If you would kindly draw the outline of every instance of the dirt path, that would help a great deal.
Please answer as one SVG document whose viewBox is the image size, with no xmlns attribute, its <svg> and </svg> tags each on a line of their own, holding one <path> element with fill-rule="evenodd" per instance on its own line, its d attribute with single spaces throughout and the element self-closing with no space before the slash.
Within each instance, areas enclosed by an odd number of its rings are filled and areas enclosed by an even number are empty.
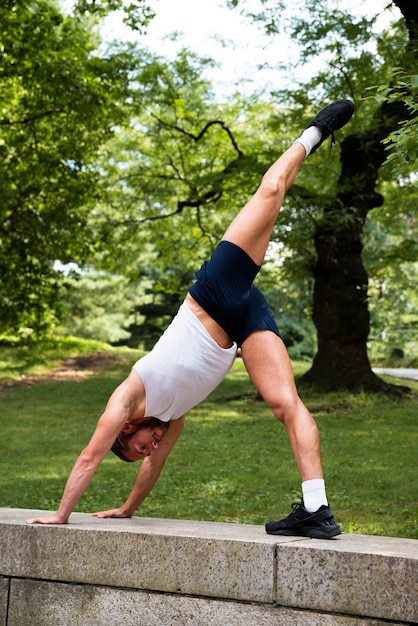
<svg viewBox="0 0 418 626">
<path fill-rule="evenodd" d="M 0 392 L 11 388 L 29 386 L 42 382 L 77 380 L 82 380 L 91 375 L 99 373 L 111 365 L 124 364 L 128 360 L 120 355 L 113 355 L 103 350 L 92 354 L 67 358 L 56 368 L 45 374 L 39 375 L 22 376 L 18 379 L 0 381 Z"/>
</svg>

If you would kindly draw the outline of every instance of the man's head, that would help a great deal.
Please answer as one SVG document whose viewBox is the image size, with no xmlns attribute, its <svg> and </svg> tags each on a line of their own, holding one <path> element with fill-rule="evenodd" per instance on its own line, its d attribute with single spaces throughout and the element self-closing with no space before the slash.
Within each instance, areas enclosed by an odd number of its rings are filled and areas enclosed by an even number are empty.
<svg viewBox="0 0 418 626">
<path fill-rule="evenodd" d="M 111 448 L 112 452 L 121 459 L 127 462 L 133 462 L 144 458 L 150 455 L 152 451 L 156 449 L 168 428 L 168 422 L 164 422 L 156 418 L 153 417 L 149 418 L 144 418 L 126 423 Z"/>
</svg>

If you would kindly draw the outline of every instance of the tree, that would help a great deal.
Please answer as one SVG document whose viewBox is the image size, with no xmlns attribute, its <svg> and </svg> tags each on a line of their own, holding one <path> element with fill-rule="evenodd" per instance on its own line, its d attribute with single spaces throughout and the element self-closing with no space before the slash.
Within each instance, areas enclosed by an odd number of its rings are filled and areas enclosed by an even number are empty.
<svg viewBox="0 0 418 626">
<path fill-rule="evenodd" d="M 105 51 L 94 27 L 106 12 L 121 5 L 120 0 L 98 3 L 79 0 L 70 16 L 64 16 L 53 3 L 42 1 L 14 4 L 0 14 L 3 24 L 3 65 L 0 69 L 4 117 L 0 121 L 1 143 L 4 159 L 0 174 L 3 200 L 2 211 L 0 266 L 2 278 L 0 308 L 1 330 L 40 335 L 63 312 L 71 317 L 74 330 L 81 310 L 86 315 L 84 329 L 91 326 L 93 306 L 87 295 L 91 265 L 101 272 L 101 284 L 118 272 L 128 277 L 133 288 L 153 274 L 155 287 L 172 308 L 178 302 L 180 289 L 184 294 L 184 275 L 191 279 L 191 269 L 216 241 L 220 218 L 207 208 L 227 193 L 228 180 L 232 180 L 236 163 L 245 159 L 220 107 L 215 106 L 209 84 L 201 78 L 202 70 L 210 61 L 182 52 L 172 66 L 135 46 L 126 45 Z M 72 299 L 61 287 L 64 278 L 55 269 L 55 262 L 76 262 L 88 272 L 72 282 L 78 286 Z M 132 309 L 139 307 L 139 315 L 151 312 L 151 306 L 132 298 Z M 230 108 L 227 121 L 236 118 L 244 106 Z M 192 263 L 190 250 L 199 250 Z M 152 259 L 153 273 L 146 267 Z"/>
<path fill-rule="evenodd" d="M 79 337 L 89 338 L 110 343 L 116 343 L 130 337 L 125 327 L 134 322 L 131 286 L 127 278 L 117 275 L 113 275 L 92 269 L 88 271 L 85 267 L 82 272 L 71 272 L 64 278 L 64 286 L 65 292 L 62 296 L 63 304 L 65 311 L 64 320 L 68 321 L 63 333 Z"/>
<path fill-rule="evenodd" d="M 315 319 L 318 329 L 319 354 L 310 373 L 311 381 L 324 388 L 376 385 L 367 357 L 368 317 L 367 276 L 361 257 L 366 219 L 382 198 L 376 186 L 386 155 L 381 139 L 398 137 L 413 157 L 413 148 L 399 134 L 398 120 L 404 120 L 406 133 L 415 122 L 405 78 L 413 88 L 413 45 L 404 53 L 405 21 L 375 37 L 375 49 L 370 48 L 373 19 L 358 19 L 313 0 L 304 0 L 310 14 L 309 22 L 296 18 L 292 22 L 294 37 L 301 46 L 301 61 L 327 54 L 327 66 L 299 89 L 274 93 L 274 103 L 236 97 L 224 105 L 216 101 L 201 72 L 210 62 L 184 50 L 172 64 L 127 44 L 111 51 L 101 48 L 94 27 L 103 12 L 121 5 L 119 0 L 104 2 L 79 0 L 72 16 L 65 17 L 48 1 L 12 5 L 15 15 L 0 13 L 4 23 L 4 58 L 1 87 L 7 112 L 0 125 L 5 160 L 0 171 L 4 217 L 0 230 L 3 246 L 0 256 L 2 279 L 0 310 L 3 327 L 43 329 L 50 311 L 56 312 L 57 277 L 53 260 L 87 262 L 110 275 L 121 273 L 133 282 L 151 279 L 172 307 L 184 288 L 184 281 L 213 248 L 228 221 L 256 188 L 261 174 L 323 102 L 348 93 L 357 101 L 356 131 L 342 143 L 342 165 L 335 150 L 329 156 L 322 148 L 291 190 L 276 229 L 280 253 L 288 246 L 282 269 L 296 268 L 305 293 L 309 293 L 311 278 L 301 278 L 301 265 L 315 274 Z M 262 2 L 270 33 L 277 31 L 278 3 Z M 371 86 L 388 84 L 395 65 L 401 68 L 388 94 Z M 335 362 L 341 366 L 341 378 L 335 377 Z M 29 52 L 36 43 L 40 51 L 37 57 Z M 296 290 L 285 287 L 296 302 Z M 403 195 L 408 173 L 403 169 Z"/>
<path fill-rule="evenodd" d="M 145 112 L 133 122 L 127 134 L 121 136 L 123 176 L 116 159 L 114 177 L 119 186 L 121 205 L 130 218 L 122 225 L 117 214 L 110 230 L 121 226 L 126 237 L 126 226 L 130 222 L 136 241 L 163 236 L 157 244 L 160 267 L 174 265 L 181 256 L 185 267 L 196 266 L 197 257 L 204 258 L 223 230 L 216 215 L 230 215 L 238 209 L 254 189 L 261 174 L 280 149 L 276 139 L 272 151 L 265 147 L 273 145 L 270 132 L 279 126 L 284 146 L 288 145 L 289 121 L 300 129 L 300 108 L 293 114 L 283 106 L 269 128 L 267 108 L 252 103 L 240 108 L 229 103 L 227 108 L 213 102 L 208 94 L 209 86 L 200 80 L 201 66 L 185 52 L 170 66 L 163 60 L 146 61 L 135 77 L 150 96 Z M 335 151 L 332 160 L 325 154 L 326 166 L 316 169 L 316 175 L 302 175 L 301 182 L 292 189 L 277 229 L 280 241 L 294 247 L 296 239 L 303 242 L 316 230 L 317 260 L 314 264 L 310 247 L 299 243 L 298 251 L 315 272 L 315 318 L 320 346 L 313 370 L 322 386 L 357 388 L 381 383 L 371 371 L 367 355 L 369 324 L 367 304 L 367 274 L 362 264 L 361 254 L 364 219 L 361 223 L 355 211 L 366 209 L 356 207 L 351 198 L 346 199 L 349 187 L 345 185 L 346 169 L 342 175 Z M 401 31 L 379 41 L 380 56 L 377 64 L 372 64 L 373 52 L 364 51 L 359 59 L 355 45 L 369 41 L 370 23 L 364 19 L 354 26 L 346 14 L 331 17 L 352 45 L 352 58 L 335 73 L 319 74 L 310 88 L 340 95 L 343 81 L 353 89 L 365 91 L 377 77 L 388 78 L 384 60 L 396 42 L 398 47 L 404 36 Z M 378 158 L 385 154 L 380 142 L 383 136 L 396 126 L 392 119 L 367 136 L 373 136 Z M 364 195 L 370 206 L 381 197 L 373 191 L 380 165 L 376 164 L 372 178 L 366 176 Z M 266 143 L 251 141 L 250 115 L 255 117 L 260 140 L 260 128 L 268 127 Z M 312 44 L 312 20 L 309 25 L 297 23 L 298 35 Z M 306 106 L 306 85 L 304 90 L 293 94 L 284 93 L 281 97 Z M 315 24 L 319 34 L 313 41 L 319 41 L 321 32 L 329 32 L 328 24 L 324 25 L 324 13 L 320 11 Z M 370 100 L 364 106 L 364 120 L 368 120 L 376 104 Z M 333 52 L 340 55 L 342 44 L 332 41 Z M 301 220 L 299 207 L 308 205 L 304 212 L 309 220 Z M 342 372 L 339 378 L 334 371 L 336 362 Z M 244 126 L 238 123 L 237 111 L 245 122 Z M 351 181 L 359 189 L 356 172 Z M 362 76 L 358 86 L 352 77 Z M 318 218 L 319 208 L 323 208 L 323 219 Z M 362 172 L 369 170 L 358 160 Z M 405 118 L 405 108 L 396 104 Z M 367 187 L 371 179 L 373 183 L 371 192 Z M 333 276 L 329 271 L 330 267 L 336 270 Z M 325 370 L 319 367 L 322 358 Z"/>
<path fill-rule="evenodd" d="M 367 352 L 367 341 L 370 331 L 368 301 L 368 277 L 362 261 L 362 239 L 365 222 L 369 211 L 383 204 L 383 197 L 376 192 L 378 173 L 386 158 L 382 141 L 398 128 L 399 123 L 408 119 L 408 111 L 403 99 L 395 99 L 390 102 L 384 101 L 374 113 L 365 131 L 351 134 L 343 142 L 341 152 L 341 173 L 336 196 L 324 212 L 324 219 L 317 226 L 315 232 L 315 245 L 317 253 L 317 261 L 314 271 L 315 279 L 313 317 L 318 333 L 318 349 L 312 367 L 303 379 L 307 382 L 326 389 L 337 389 L 341 388 L 378 390 L 386 387 L 371 369 Z M 412 44 L 418 25 L 418 6 L 413 2 L 400 2 L 394 2 L 402 11 L 409 30 L 409 48 Z M 345 218 L 336 225 L 332 218 L 337 206 Z M 406 50 L 403 62 L 410 63 L 416 57 L 415 51 Z"/>
<path fill-rule="evenodd" d="M 183 50 L 173 62 L 145 53 L 132 78 L 139 85 L 142 105 L 106 146 L 101 167 L 106 173 L 108 201 L 97 206 L 91 218 L 107 235 L 110 249 L 118 248 L 119 253 L 116 259 L 110 254 L 101 261 L 114 271 L 127 271 L 134 280 L 142 270 L 144 247 L 168 292 L 184 293 L 183 275 L 194 271 L 214 248 L 231 216 L 240 208 L 254 188 L 267 163 L 260 157 L 249 105 L 245 105 L 241 100 L 220 104 L 215 101 L 210 84 L 202 78 L 203 70 L 209 62 Z M 267 118 L 266 105 L 258 105 L 258 116 Z M 181 268 L 175 276 L 172 269 L 176 267 Z"/>
<path fill-rule="evenodd" d="M 0 8 L 1 37 L 0 92 L 2 107 L 0 122 L 0 218 L 0 331 L 14 331 L 21 334 L 42 333 L 55 317 L 59 305 L 57 301 L 60 278 L 54 268 L 54 261 L 84 261 L 96 246 L 97 235 L 88 228 L 88 214 L 99 198 L 101 174 L 94 165 L 101 147 L 124 117 L 125 101 L 129 95 L 129 75 L 133 61 L 129 51 L 112 52 L 98 49 L 100 42 L 96 32 L 97 21 L 107 12 L 123 5 L 120 0 L 101 2 L 98 17 L 94 16 L 95 2 L 80 1 L 75 7 L 73 15 L 65 16 L 51 0 L 25 0 L 21 2 L 10 2 Z M 140 3 L 134 2 L 128 18 L 139 27 L 147 21 L 149 14 L 145 11 L 142 22 L 140 18 Z"/>
<path fill-rule="evenodd" d="M 140 96 L 140 107 L 134 96 L 131 117 L 127 118 L 103 149 L 99 168 L 104 174 L 106 201 L 98 203 L 90 218 L 91 228 L 101 232 L 108 252 L 103 251 L 96 261 L 103 270 L 129 275 L 133 293 L 142 293 L 133 304 L 140 321 L 129 326 L 131 337 L 127 342 L 131 345 L 150 348 L 176 311 L 199 265 L 213 250 L 229 219 L 246 200 L 257 173 L 264 166 L 257 163 L 256 152 L 248 157 L 242 150 L 244 128 L 249 136 L 257 136 L 248 126 L 248 118 L 244 121 L 245 104 L 241 100 L 223 105 L 215 101 L 210 83 L 202 78 L 203 70 L 212 62 L 184 50 L 172 62 L 143 51 L 131 76 Z M 149 288 L 144 292 L 143 287 L 147 282 Z"/>
<path fill-rule="evenodd" d="M 326 65 L 303 87 L 280 95 L 295 104 L 295 111 L 306 110 L 312 100 L 330 100 L 350 95 L 357 104 L 356 115 L 341 146 L 340 164 L 323 152 L 314 158 L 324 160 L 322 172 L 318 173 L 316 182 L 302 177 L 305 187 L 300 197 L 308 204 L 316 257 L 311 269 L 314 275 L 313 318 L 317 330 L 318 348 L 311 368 L 301 381 L 322 389 L 387 389 L 386 385 L 372 372 L 367 353 L 367 344 L 370 328 L 368 304 L 368 276 L 362 260 L 364 227 L 369 213 L 383 204 L 384 199 L 378 188 L 379 173 L 384 184 L 385 175 L 382 168 L 387 156 L 383 142 L 397 137 L 413 158 L 416 149 L 411 146 L 406 133 L 417 124 L 413 117 L 416 107 L 411 90 L 390 84 L 396 66 L 403 77 L 413 74 L 417 58 L 418 4 L 413 0 L 394 0 L 393 5 L 399 8 L 402 19 L 385 32 L 377 33 L 374 24 L 376 17 L 355 19 L 351 14 L 338 9 L 331 3 L 306 0 L 303 7 L 297 7 L 302 17 L 291 16 L 290 23 L 292 37 L 300 47 L 301 62 L 326 57 Z M 269 33 L 280 34 L 282 15 L 274 4 L 262 1 L 263 11 L 254 17 L 261 22 Z M 404 165 L 402 187 L 408 184 Z M 385 93 L 380 89 L 375 85 L 386 85 Z M 374 33 L 374 46 L 370 47 Z"/>
</svg>

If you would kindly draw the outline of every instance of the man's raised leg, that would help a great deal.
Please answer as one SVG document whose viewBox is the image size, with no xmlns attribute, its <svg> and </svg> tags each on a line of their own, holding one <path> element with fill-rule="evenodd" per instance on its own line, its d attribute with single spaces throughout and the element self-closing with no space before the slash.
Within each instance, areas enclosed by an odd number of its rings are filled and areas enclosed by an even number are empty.
<svg viewBox="0 0 418 626">
<path fill-rule="evenodd" d="M 285 194 L 294 181 L 306 154 L 305 148 L 299 143 L 295 143 L 271 166 L 265 174 L 259 187 L 253 196 L 231 223 L 224 235 L 223 239 L 234 243 L 246 252 L 257 265 L 261 265 L 270 241 L 271 233 L 278 216 Z"/>
<path fill-rule="evenodd" d="M 234 243 L 244 250 L 258 266 L 262 264 L 270 239 L 271 233 L 278 216 L 285 194 L 292 185 L 305 158 L 319 147 L 325 139 L 346 124 L 352 116 L 354 109 L 353 104 L 347 100 L 340 100 L 329 105 L 319 112 L 292 146 L 271 166 L 263 177 L 261 184 L 253 196 L 231 223 L 224 235 L 223 239 Z"/>
</svg>

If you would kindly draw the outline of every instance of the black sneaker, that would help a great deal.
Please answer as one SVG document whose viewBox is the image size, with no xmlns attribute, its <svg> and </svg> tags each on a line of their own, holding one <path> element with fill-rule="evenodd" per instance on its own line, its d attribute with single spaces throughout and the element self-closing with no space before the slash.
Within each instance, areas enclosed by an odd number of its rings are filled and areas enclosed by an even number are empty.
<svg viewBox="0 0 418 626">
<path fill-rule="evenodd" d="M 323 539 L 329 539 L 341 534 L 341 530 L 338 524 L 334 520 L 332 511 L 328 506 L 322 505 L 316 512 L 311 513 L 303 507 L 303 498 L 301 503 L 296 503 L 292 504 L 293 512 L 285 519 L 275 522 L 274 521 L 266 523 L 265 527 L 267 534 L 277 535 L 300 536 Z"/>
<path fill-rule="evenodd" d="M 331 145 L 335 142 L 334 135 L 334 131 L 340 129 L 349 121 L 353 114 L 354 110 L 354 104 L 349 100 L 339 100 L 328 105 L 322 109 L 308 125 L 306 128 L 313 126 L 319 127 L 322 133 L 321 141 L 317 145 L 313 147 L 310 154 L 316 151 L 328 136 L 331 135 L 332 139 Z"/>
</svg>

